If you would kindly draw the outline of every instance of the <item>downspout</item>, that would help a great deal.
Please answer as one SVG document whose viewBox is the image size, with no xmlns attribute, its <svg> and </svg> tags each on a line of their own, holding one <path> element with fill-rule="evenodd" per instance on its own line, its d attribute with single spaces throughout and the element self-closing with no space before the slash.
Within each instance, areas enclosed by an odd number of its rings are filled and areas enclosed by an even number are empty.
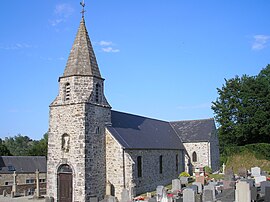
<svg viewBox="0 0 270 202">
<path fill-rule="evenodd" d="M 123 184 L 124 188 L 126 188 L 126 184 L 125 179 L 126 179 L 125 172 L 125 151 L 123 147 L 122 149 L 123 153 L 122 151 L 123 165 Z"/>
</svg>

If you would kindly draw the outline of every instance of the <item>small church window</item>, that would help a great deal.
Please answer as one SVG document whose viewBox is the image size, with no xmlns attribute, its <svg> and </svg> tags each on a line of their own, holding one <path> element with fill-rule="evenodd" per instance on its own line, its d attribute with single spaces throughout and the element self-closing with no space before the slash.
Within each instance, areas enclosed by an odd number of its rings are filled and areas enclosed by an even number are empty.
<svg viewBox="0 0 270 202">
<path fill-rule="evenodd" d="M 67 83 L 65 85 L 65 98 L 66 102 L 68 100 L 70 100 L 70 85 L 71 84 Z"/>
<path fill-rule="evenodd" d="M 194 151 L 192 154 L 192 160 L 193 162 L 197 162 L 197 153 Z"/>
<path fill-rule="evenodd" d="M 96 102 L 100 102 L 100 93 L 101 87 L 99 83 L 96 84 L 95 95 L 95 100 Z"/>
<path fill-rule="evenodd" d="M 138 177 L 142 177 L 142 156 L 138 156 L 137 159 L 137 169 Z"/>
<path fill-rule="evenodd" d="M 159 173 L 162 174 L 163 170 L 163 158 L 161 154 L 159 157 Z"/>
<path fill-rule="evenodd" d="M 96 134 L 100 134 L 100 128 L 98 127 L 96 127 Z"/>
<path fill-rule="evenodd" d="M 178 154 L 176 154 L 176 160 L 175 158 L 176 165 L 175 163 L 176 167 L 176 171 L 178 172 Z"/>
</svg>

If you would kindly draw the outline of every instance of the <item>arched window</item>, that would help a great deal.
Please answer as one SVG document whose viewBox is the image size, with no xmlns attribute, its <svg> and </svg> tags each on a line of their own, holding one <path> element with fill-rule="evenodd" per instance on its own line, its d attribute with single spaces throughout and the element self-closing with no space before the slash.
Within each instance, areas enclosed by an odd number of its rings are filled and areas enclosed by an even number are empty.
<svg viewBox="0 0 270 202">
<path fill-rule="evenodd" d="M 65 86 L 65 96 L 64 94 L 65 98 L 63 98 L 67 101 L 68 100 L 70 100 L 70 83 L 66 83 Z"/>
<path fill-rule="evenodd" d="M 137 159 L 137 171 L 138 177 L 142 177 L 142 156 L 138 156 Z"/>
<path fill-rule="evenodd" d="M 99 83 L 96 84 L 95 93 L 95 100 L 96 102 L 100 102 L 100 96 L 101 92 L 100 94 L 101 88 L 101 87 Z"/>
<path fill-rule="evenodd" d="M 176 164 L 175 163 L 176 167 L 176 171 L 178 172 L 178 154 L 176 154 L 175 162 Z"/>
<path fill-rule="evenodd" d="M 163 159 L 162 155 L 160 155 L 159 158 L 159 173 L 162 174 L 163 168 L 163 161 L 162 163 Z"/>
<path fill-rule="evenodd" d="M 197 162 L 197 153 L 194 151 L 192 154 L 192 160 L 193 162 Z"/>
</svg>

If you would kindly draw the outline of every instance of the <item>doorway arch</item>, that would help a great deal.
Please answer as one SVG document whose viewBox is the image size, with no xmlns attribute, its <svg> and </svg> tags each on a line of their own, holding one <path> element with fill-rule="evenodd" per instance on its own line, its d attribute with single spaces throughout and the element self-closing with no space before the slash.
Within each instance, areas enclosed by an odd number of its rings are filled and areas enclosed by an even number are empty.
<svg viewBox="0 0 270 202">
<path fill-rule="evenodd" d="M 72 181 L 72 172 L 73 174 L 71 167 L 67 164 L 63 164 L 59 166 L 57 173 L 57 189 L 58 201 L 61 202 L 72 202 L 72 194 L 73 190 Z"/>
</svg>

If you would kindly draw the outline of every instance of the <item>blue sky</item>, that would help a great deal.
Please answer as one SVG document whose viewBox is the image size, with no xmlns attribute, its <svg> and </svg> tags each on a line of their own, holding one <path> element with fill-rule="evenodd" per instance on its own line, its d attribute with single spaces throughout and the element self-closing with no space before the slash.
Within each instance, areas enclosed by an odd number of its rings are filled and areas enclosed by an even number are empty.
<svg viewBox="0 0 270 202">
<path fill-rule="evenodd" d="M 244 74 L 255 75 L 269 63 L 270 49 L 270 29 L 269 25 L 270 13 L 270 1 L 266 0 L 255 1 L 237 0 L 203 0 L 138 0 L 134 1 L 120 0 L 111 1 L 107 0 L 85 0 L 87 11 L 85 15 L 86 24 L 96 55 L 101 73 L 105 79 L 105 94 L 113 109 L 126 112 L 169 121 L 191 119 L 197 119 L 213 117 L 211 102 L 216 100 L 217 96 L 216 88 L 222 86 L 224 79 Z M 49 106 L 58 93 L 58 79 L 63 73 L 68 56 L 78 28 L 81 16 L 80 0 L 29 0 L 25 1 L 17 0 L 1 0 L 0 22 L 1 26 L 0 37 L 1 75 L 0 84 L 1 91 L 0 108 L 0 138 L 19 134 L 26 135 L 34 139 L 40 139 L 48 129 Z"/>
</svg>

